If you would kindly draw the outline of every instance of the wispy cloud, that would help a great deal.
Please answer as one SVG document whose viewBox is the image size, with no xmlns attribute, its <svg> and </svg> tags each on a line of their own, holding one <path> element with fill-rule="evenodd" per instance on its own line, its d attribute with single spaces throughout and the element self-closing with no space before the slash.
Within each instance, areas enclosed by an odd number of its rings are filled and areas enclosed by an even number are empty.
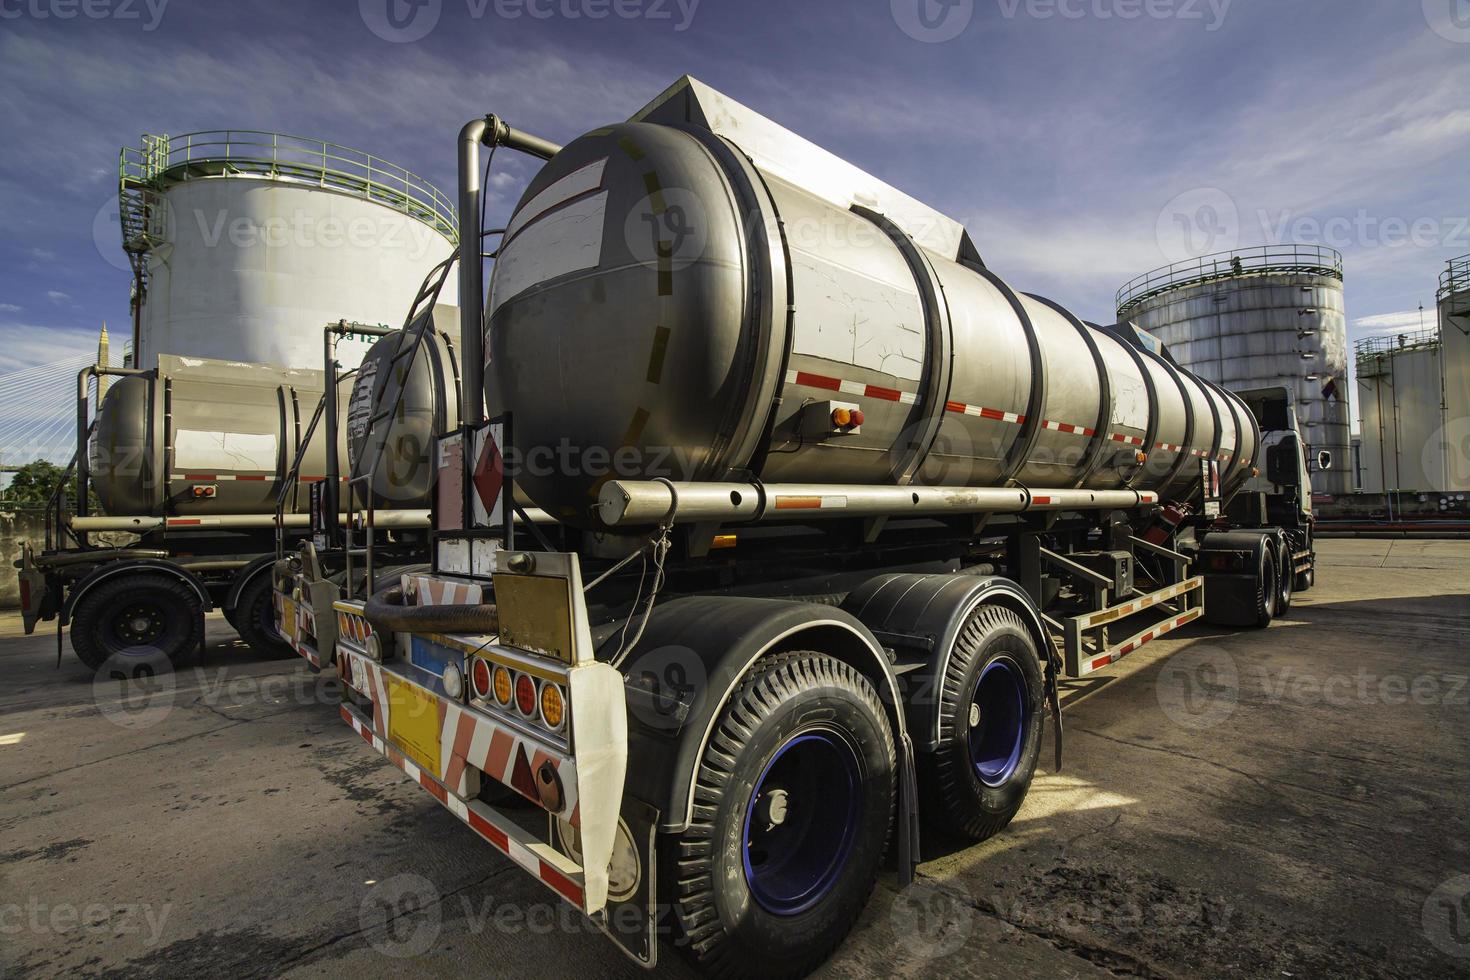
<svg viewBox="0 0 1470 980">
<path fill-rule="evenodd" d="M 1389 334 L 1410 331 L 1416 331 L 1422 328 L 1431 328 L 1435 325 L 1437 313 L 1433 310 L 1408 310 L 1392 313 L 1380 314 L 1354 319 L 1351 325 L 1354 332 L 1362 334 Z"/>
</svg>

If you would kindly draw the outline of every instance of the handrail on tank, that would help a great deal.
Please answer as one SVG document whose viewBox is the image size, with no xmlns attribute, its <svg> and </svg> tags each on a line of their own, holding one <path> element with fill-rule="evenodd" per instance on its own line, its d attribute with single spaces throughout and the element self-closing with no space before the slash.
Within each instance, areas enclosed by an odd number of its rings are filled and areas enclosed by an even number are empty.
<svg viewBox="0 0 1470 980">
<path fill-rule="evenodd" d="M 455 242 L 458 228 L 457 214 L 449 197 L 416 173 L 354 148 L 311 138 L 252 130 L 199 131 L 175 137 L 145 136 L 140 147 L 122 147 L 119 158 L 120 193 L 141 188 L 158 189 L 168 182 L 203 177 L 250 175 L 309 182 L 324 188 L 344 191 L 387 206 L 424 223 Z"/>
<path fill-rule="evenodd" d="M 1439 331 L 1433 327 L 1419 330 L 1407 331 L 1393 334 L 1363 338 L 1354 342 L 1355 360 L 1363 360 L 1382 355 L 1404 351 L 1423 349 L 1439 346 L 1441 340 Z"/>
<path fill-rule="evenodd" d="M 1470 291 L 1470 255 L 1464 255 L 1449 261 L 1446 269 L 1441 275 L 1436 300 L 1441 302 L 1449 296 Z"/>
<path fill-rule="evenodd" d="M 394 331 L 384 325 L 368 325 L 343 319 L 326 325 L 323 332 L 324 370 L 323 391 L 288 470 L 277 493 L 275 515 L 276 559 L 284 558 L 285 524 L 284 515 L 287 497 L 297 485 L 299 472 L 318 425 L 326 417 L 326 443 L 324 485 L 327 496 L 327 533 L 330 541 L 335 541 L 338 517 L 340 477 L 340 461 L 337 451 L 338 418 L 335 393 L 341 382 L 355 376 L 358 369 L 351 369 L 339 375 L 335 349 L 339 338 L 355 336 L 382 337 Z"/>
<path fill-rule="evenodd" d="M 1116 296 L 1117 317 L 1122 322 L 1131 311 L 1153 297 L 1176 288 L 1240 276 L 1291 273 L 1319 275 L 1343 280 L 1343 263 L 1341 252 L 1326 246 L 1293 244 L 1264 246 L 1213 253 L 1171 264 L 1136 277 L 1120 288 Z"/>
</svg>

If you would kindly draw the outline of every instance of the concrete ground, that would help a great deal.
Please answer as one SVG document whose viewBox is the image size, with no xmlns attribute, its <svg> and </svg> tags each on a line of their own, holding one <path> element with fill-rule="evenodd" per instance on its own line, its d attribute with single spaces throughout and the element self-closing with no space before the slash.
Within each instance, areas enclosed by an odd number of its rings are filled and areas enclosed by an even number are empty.
<svg viewBox="0 0 1470 980">
<path fill-rule="evenodd" d="M 1317 586 L 1267 633 L 1188 628 L 1067 689 L 1065 772 L 1040 774 L 1010 830 L 968 850 L 928 838 L 919 882 L 899 894 L 886 874 L 854 932 L 823 972 L 826 976 L 1097 977 L 1470 977 L 1470 541 L 1324 541 Z M 145 695 L 122 696 L 117 681 L 94 681 L 68 650 L 57 671 L 54 635 L 24 638 L 13 616 L 0 624 L 0 976 L 287 976 L 291 977 L 636 976 L 642 971 L 356 739 L 337 719 L 332 690 L 295 660 L 265 661 L 245 650 L 222 620 L 210 619 L 207 662 L 163 680 Z M 689 976 L 679 957 L 664 949 L 659 974 Z"/>
</svg>

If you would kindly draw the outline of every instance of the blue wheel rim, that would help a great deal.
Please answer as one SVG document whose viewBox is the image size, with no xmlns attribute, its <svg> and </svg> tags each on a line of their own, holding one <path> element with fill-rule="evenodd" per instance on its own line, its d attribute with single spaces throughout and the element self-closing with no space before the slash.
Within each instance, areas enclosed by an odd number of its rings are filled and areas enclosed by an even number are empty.
<svg viewBox="0 0 1470 980">
<path fill-rule="evenodd" d="M 755 901 L 765 910 L 775 915 L 797 915 L 813 907 L 831 891 L 845 869 L 857 835 L 861 783 L 857 753 L 847 739 L 826 730 L 797 733 L 778 748 L 755 782 L 742 824 L 742 858 L 746 882 Z M 780 818 L 773 824 L 773 812 Z"/>
<path fill-rule="evenodd" d="M 999 658 L 986 665 L 979 677 L 971 706 L 968 739 L 971 759 L 981 783 L 991 787 L 1002 786 L 1013 776 L 1020 762 L 1025 739 L 1028 717 L 1026 680 L 1018 664 L 1007 658 Z"/>
</svg>

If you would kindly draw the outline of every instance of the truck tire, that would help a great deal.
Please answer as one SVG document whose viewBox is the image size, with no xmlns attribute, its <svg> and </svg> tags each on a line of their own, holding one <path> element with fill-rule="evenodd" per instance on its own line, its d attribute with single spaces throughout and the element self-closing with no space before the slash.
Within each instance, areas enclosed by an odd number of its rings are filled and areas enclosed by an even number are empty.
<svg viewBox="0 0 1470 980">
<path fill-rule="evenodd" d="M 96 672 L 110 662 L 116 664 L 135 659 L 139 664 L 156 660 L 161 656 L 176 666 L 203 643 L 202 608 L 197 594 L 187 584 L 168 574 L 119 575 L 101 582 L 82 596 L 71 615 L 71 639 L 74 652 L 83 663 Z"/>
<path fill-rule="evenodd" d="M 1279 593 L 1278 581 L 1279 567 L 1274 548 L 1271 544 L 1267 543 L 1261 548 L 1258 571 L 1256 577 L 1256 592 L 1253 619 L 1253 625 L 1262 628 L 1268 627 L 1276 615 Z"/>
<path fill-rule="evenodd" d="M 672 899 L 671 915 L 681 951 L 710 976 L 800 977 L 819 966 L 848 934 L 872 892 L 893 823 L 897 770 L 894 737 L 874 687 L 850 665 L 818 652 L 782 653 L 758 664 L 732 697 L 713 730 L 695 778 L 693 819 L 685 832 L 663 838 L 660 866 Z"/>
<path fill-rule="evenodd" d="M 1009 609 L 994 605 L 978 607 L 959 631 L 940 688 L 939 748 L 920 758 L 921 817 L 949 836 L 977 842 L 999 833 L 1012 819 L 1027 796 L 1040 753 L 1044 710 L 1044 685 L 1036 643 L 1019 615 Z"/>
<path fill-rule="evenodd" d="M 1275 615 L 1280 616 L 1285 614 L 1290 610 L 1294 591 L 1295 577 L 1292 559 L 1289 546 L 1282 549 L 1282 554 L 1278 567 L 1278 588 Z"/>
<path fill-rule="evenodd" d="M 234 626 L 242 639 L 256 652 L 266 656 L 282 658 L 295 655 L 295 652 L 276 630 L 271 578 L 269 574 L 257 574 L 240 592 L 236 606 Z"/>
<path fill-rule="evenodd" d="M 1304 571 L 1296 573 L 1294 577 L 1294 590 L 1297 592 L 1305 592 L 1311 589 L 1314 584 L 1314 569 L 1310 568 Z"/>
</svg>

